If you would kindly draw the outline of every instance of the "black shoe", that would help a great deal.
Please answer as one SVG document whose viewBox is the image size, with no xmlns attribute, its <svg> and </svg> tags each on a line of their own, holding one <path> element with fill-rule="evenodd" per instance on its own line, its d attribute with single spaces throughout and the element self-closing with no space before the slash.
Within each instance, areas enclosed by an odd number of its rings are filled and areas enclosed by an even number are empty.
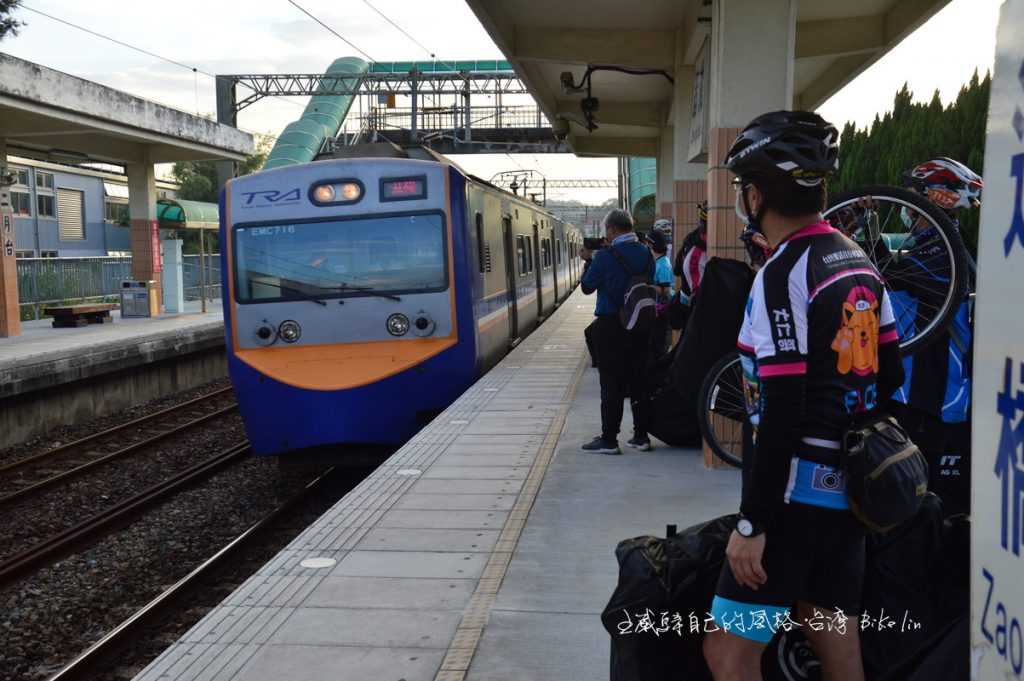
<svg viewBox="0 0 1024 681">
<path fill-rule="evenodd" d="M 582 445 L 581 450 L 589 452 L 613 455 L 619 455 L 622 453 L 616 441 L 607 441 L 602 436 L 597 436 L 589 443 Z"/>
<path fill-rule="evenodd" d="M 635 436 L 626 442 L 627 446 L 640 451 L 651 451 L 653 447 L 648 437 L 644 436 L 634 435 Z"/>
</svg>

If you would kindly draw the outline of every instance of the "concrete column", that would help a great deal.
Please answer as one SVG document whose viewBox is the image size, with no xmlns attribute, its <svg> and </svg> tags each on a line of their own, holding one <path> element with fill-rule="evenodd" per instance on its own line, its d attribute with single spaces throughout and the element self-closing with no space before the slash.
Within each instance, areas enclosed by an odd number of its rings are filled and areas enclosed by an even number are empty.
<svg viewBox="0 0 1024 681">
<path fill-rule="evenodd" d="M 11 337 L 21 335 L 20 310 L 18 304 L 18 288 L 15 252 L 15 233 L 12 204 L 9 185 L 5 183 L 8 171 L 6 162 L 7 154 L 5 139 L 0 138 L 0 337 Z"/>
<path fill-rule="evenodd" d="M 706 190 L 706 162 L 688 162 L 689 154 L 694 76 L 694 67 L 682 65 L 681 46 L 675 73 L 675 82 L 672 111 L 675 132 L 674 149 L 672 208 L 670 215 L 674 222 L 673 243 L 678 248 L 684 236 L 696 227 L 697 217 L 696 204 L 705 200 Z"/>
<path fill-rule="evenodd" d="M 152 162 L 126 164 L 129 193 L 130 239 L 133 258 L 132 275 L 135 280 L 156 281 L 155 291 L 162 311 L 162 297 L 161 282 L 162 264 L 160 240 L 156 209 L 155 171 Z"/>
<path fill-rule="evenodd" d="M 713 11 L 710 74 L 710 97 L 707 184 L 709 253 L 713 256 L 745 259 L 745 253 L 738 239 L 743 227 L 734 210 L 734 192 L 731 185 L 732 176 L 721 167 L 724 157 L 739 131 L 755 116 L 769 111 L 792 108 L 793 79 L 797 0 L 714 0 Z"/>
<path fill-rule="evenodd" d="M 674 193 L 673 183 L 674 175 L 674 129 L 671 125 L 661 128 L 658 155 L 656 159 L 656 194 L 655 198 L 656 212 L 656 217 L 671 217 L 671 210 L 665 212 L 663 208 L 672 204 Z"/>
</svg>

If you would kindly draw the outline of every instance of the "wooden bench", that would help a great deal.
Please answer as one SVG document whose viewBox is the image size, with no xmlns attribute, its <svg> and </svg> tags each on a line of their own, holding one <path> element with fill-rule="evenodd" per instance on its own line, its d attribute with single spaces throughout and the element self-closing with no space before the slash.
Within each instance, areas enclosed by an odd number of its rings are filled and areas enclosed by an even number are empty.
<svg viewBox="0 0 1024 681">
<path fill-rule="evenodd" d="M 44 308 L 44 315 L 53 317 L 52 327 L 57 328 L 83 327 L 91 324 L 101 324 L 114 322 L 109 312 L 116 308 L 116 304 L 106 303 L 84 304 Z"/>
</svg>

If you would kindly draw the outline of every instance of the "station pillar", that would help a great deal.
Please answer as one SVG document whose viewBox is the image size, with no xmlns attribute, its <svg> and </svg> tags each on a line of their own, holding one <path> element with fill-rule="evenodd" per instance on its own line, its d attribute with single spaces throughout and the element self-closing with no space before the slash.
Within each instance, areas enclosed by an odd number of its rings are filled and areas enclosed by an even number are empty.
<svg viewBox="0 0 1024 681">
<path fill-rule="evenodd" d="M 129 195 L 130 239 L 132 254 L 132 275 L 135 280 L 155 281 L 155 292 L 158 297 L 158 308 L 163 311 L 161 278 L 162 268 L 161 246 L 156 209 L 155 169 L 153 164 L 147 160 L 142 163 L 130 163 L 126 165 Z"/>
<path fill-rule="evenodd" d="M 745 252 L 739 238 L 743 225 L 735 212 L 735 193 L 732 187 L 732 175 L 722 166 L 725 156 L 742 127 L 759 114 L 792 107 L 797 0 L 715 0 L 713 4 L 711 43 L 707 182 L 709 255 L 745 260 Z"/>
<path fill-rule="evenodd" d="M 658 155 L 656 159 L 656 174 L 655 219 L 673 217 L 674 145 L 675 131 L 673 126 L 662 127 L 659 139 Z"/>
<path fill-rule="evenodd" d="M 706 199 L 706 163 L 701 159 L 691 162 L 691 134 L 695 123 L 693 119 L 694 111 L 691 101 L 695 83 L 694 67 L 683 63 L 683 56 L 681 52 L 676 56 L 675 79 L 671 117 L 674 131 L 673 148 L 673 162 L 671 168 L 671 193 L 666 199 L 671 202 L 669 215 L 673 221 L 673 248 L 679 248 L 685 236 L 697 226 L 697 204 Z M 677 42 L 681 44 L 681 37 Z"/>
<path fill-rule="evenodd" d="M 18 303 L 18 288 L 15 252 L 15 233 L 13 209 L 9 181 L 9 171 L 6 160 L 6 141 L 0 137 L 0 337 L 11 337 L 21 335 L 20 310 Z"/>
</svg>

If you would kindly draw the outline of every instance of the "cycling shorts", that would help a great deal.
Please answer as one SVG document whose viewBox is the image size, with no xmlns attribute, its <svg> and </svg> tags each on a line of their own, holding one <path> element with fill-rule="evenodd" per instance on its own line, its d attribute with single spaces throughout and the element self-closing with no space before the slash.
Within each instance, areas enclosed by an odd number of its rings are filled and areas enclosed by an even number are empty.
<svg viewBox="0 0 1024 681">
<path fill-rule="evenodd" d="M 865 536 L 861 525 L 849 510 L 836 510 L 796 503 L 783 504 L 767 537 L 762 563 L 768 581 L 755 591 L 737 583 L 728 562 L 723 565 L 711 611 L 718 627 L 738 636 L 766 644 L 798 600 L 828 611 L 841 610 L 848 617 L 857 618 L 865 572 Z"/>
</svg>

